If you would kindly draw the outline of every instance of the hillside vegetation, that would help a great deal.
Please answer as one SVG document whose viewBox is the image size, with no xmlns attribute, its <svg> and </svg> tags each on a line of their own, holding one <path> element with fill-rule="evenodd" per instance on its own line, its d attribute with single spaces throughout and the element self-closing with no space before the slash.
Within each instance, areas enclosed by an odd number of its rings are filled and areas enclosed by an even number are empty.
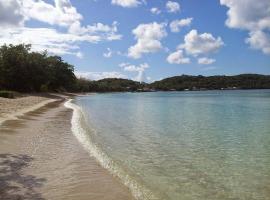
<svg viewBox="0 0 270 200">
<path fill-rule="evenodd" d="M 206 90 L 221 89 L 266 89 L 270 88 L 270 76 L 265 75 L 251 74 L 240 74 L 242 75 L 230 76 L 211 76 L 207 77 L 203 76 L 191 76 L 185 75 L 172 77 L 164 79 L 160 81 L 156 81 L 149 86 L 157 90 L 162 90 L 166 91 L 171 90 L 175 90 L 179 91 L 184 90 L 201 90 L 208 89 Z"/>
<path fill-rule="evenodd" d="M 5 45 L 0 47 L 0 89 L 2 96 L 7 96 L 11 95 L 6 91 L 33 92 L 47 92 L 51 91 L 58 92 L 64 91 L 75 92 L 122 92 L 129 91 L 133 92 L 150 91 L 154 91 L 158 90 L 165 91 L 200 90 L 227 89 L 270 89 L 270 75 L 245 74 L 234 76 L 212 76 L 208 77 L 202 76 L 191 76 L 185 75 L 172 77 L 157 81 L 150 84 L 145 83 L 141 83 L 131 80 L 124 79 L 110 78 L 94 81 L 76 77 L 74 73 L 74 66 L 71 65 L 58 56 L 49 56 L 46 51 L 40 53 L 31 51 L 31 45 Z"/>
</svg>

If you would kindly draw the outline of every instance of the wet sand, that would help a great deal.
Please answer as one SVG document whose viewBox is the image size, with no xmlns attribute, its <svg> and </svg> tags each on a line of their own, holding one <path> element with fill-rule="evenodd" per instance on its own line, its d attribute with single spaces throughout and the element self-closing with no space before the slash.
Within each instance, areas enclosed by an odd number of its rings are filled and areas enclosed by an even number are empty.
<svg viewBox="0 0 270 200">
<path fill-rule="evenodd" d="M 124 200 L 133 199 L 127 188 L 116 178 L 110 174 L 97 163 L 95 159 L 88 154 L 72 134 L 70 120 L 72 115 L 72 111 L 64 107 L 63 101 L 50 103 L 48 105 L 20 117 L 16 120 L 9 120 L 4 122 L 0 127 L 0 199 L 49 199 L 82 200 L 86 199 L 103 200 Z"/>
</svg>

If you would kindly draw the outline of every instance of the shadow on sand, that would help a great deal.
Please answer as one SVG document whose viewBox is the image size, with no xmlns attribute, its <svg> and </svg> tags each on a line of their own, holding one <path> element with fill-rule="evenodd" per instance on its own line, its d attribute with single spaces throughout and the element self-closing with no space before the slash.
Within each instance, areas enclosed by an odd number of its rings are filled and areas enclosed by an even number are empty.
<svg viewBox="0 0 270 200">
<path fill-rule="evenodd" d="M 38 178 L 32 175 L 27 175 L 23 173 L 23 169 L 27 167 L 33 159 L 33 158 L 27 155 L 0 154 L 0 199 L 11 200 L 32 199 L 39 200 L 43 200 L 42 195 L 35 190 L 42 186 L 47 179 L 42 178 Z"/>
</svg>

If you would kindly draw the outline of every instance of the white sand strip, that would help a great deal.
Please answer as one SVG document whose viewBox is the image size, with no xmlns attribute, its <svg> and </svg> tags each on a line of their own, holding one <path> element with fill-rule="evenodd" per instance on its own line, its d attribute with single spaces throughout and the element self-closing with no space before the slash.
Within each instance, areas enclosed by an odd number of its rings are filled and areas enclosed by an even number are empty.
<svg viewBox="0 0 270 200">
<path fill-rule="evenodd" d="M 26 113 L 33 111 L 42 107 L 50 103 L 57 101 L 57 99 L 47 99 L 49 100 L 45 100 L 30 107 L 25 108 L 15 112 L 13 112 L 9 114 L 2 114 L 0 118 L 0 125 L 5 121 L 9 120 L 18 119 L 18 117 L 24 115 Z"/>
</svg>

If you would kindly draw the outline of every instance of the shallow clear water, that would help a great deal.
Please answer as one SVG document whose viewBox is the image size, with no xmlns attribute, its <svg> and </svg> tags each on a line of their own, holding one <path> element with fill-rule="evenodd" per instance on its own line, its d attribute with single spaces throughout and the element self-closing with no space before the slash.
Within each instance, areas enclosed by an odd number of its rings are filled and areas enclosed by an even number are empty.
<svg viewBox="0 0 270 200">
<path fill-rule="evenodd" d="M 90 129 L 88 133 L 105 154 L 109 156 L 120 169 L 139 184 L 149 189 L 157 199 L 180 200 L 245 200 L 270 200 L 270 90 L 251 90 L 249 91 L 217 91 L 183 92 L 130 93 L 98 94 L 75 98 L 77 99 L 73 102 L 82 108 L 88 125 Z"/>
</svg>

